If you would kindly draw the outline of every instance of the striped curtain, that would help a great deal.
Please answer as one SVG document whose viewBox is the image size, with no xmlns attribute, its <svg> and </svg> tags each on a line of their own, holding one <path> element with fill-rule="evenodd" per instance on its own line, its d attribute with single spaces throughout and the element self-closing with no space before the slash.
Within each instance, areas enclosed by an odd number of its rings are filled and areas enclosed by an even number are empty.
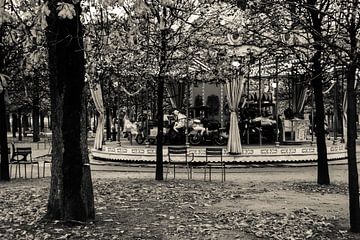
<svg viewBox="0 0 360 240">
<path fill-rule="evenodd" d="M 171 104 L 174 109 L 180 109 L 184 106 L 183 105 L 185 90 L 185 83 L 183 82 L 170 82 L 166 84 L 166 89 L 169 95 Z"/>
<path fill-rule="evenodd" d="M 96 131 L 95 139 L 94 144 L 94 149 L 102 149 L 103 133 L 105 123 L 104 118 L 104 114 L 105 110 L 103 102 L 102 92 L 101 89 L 100 84 L 96 84 L 94 87 L 90 86 L 90 90 L 92 98 L 94 102 L 96 109 L 99 114 L 98 123 Z"/>
<path fill-rule="evenodd" d="M 303 112 L 305 103 L 307 99 L 308 96 L 307 91 L 307 87 L 304 86 L 300 84 L 298 84 L 295 86 L 296 90 L 295 88 L 294 109 L 294 113 L 295 113 L 299 114 Z"/>
<path fill-rule="evenodd" d="M 226 89 L 227 99 L 229 107 L 230 113 L 230 124 L 229 137 L 228 142 L 227 149 L 229 153 L 238 154 L 242 152 L 241 142 L 239 129 L 238 125 L 237 108 L 239 104 L 241 97 L 245 80 L 244 76 L 240 76 L 240 77 L 229 80 L 226 81 Z"/>
</svg>

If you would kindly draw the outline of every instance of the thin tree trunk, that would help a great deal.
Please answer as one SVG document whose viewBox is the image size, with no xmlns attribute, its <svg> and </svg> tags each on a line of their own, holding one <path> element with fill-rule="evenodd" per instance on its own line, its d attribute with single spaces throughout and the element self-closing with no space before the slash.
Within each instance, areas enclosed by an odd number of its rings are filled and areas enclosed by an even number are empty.
<svg viewBox="0 0 360 240">
<path fill-rule="evenodd" d="M 314 90 L 315 106 L 316 113 L 315 122 L 315 129 L 317 149 L 318 162 L 317 175 L 317 180 L 318 184 L 330 184 L 330 180 L 328 166 L 327 152 L 325 131 L 324 127 L 325 115 L 324 102 L 323 98 L 322 75 L 322 70 L 320 60 L 321 53 L 317 52 L 313 58 L 314 74 L 314 78 L 312 81 L 312 85 Z"/>
<path fill-rule="evenodd" d="M 6 114 L 6 118 L 7 132 L 11 132 L 11 128 L 10 125 L 11 127 L 10 120 L 10 116 L 8 112 Z"/>
<path fill-rule="evenodd" d="M 8 153 L 7 130 L 7 117 L 8 115 L 6 110 L 5 93 L 6 89 L 3 89 L 0 93 L 0 153 L 1 157 L 0 160 L 0 180 L 3 181 L 9 181 L 10 179 L 9 174 L 9 170 L 8 163 L 9 165 Z M 4 52 L 2 47 L 0 47 L 0 73 L 3 73 L 4 67 L 5 52 Z M 0 46 L 3 41 L 3 35 L 4 33 L 3 24 L 0 24 Z M 4 0 L 0 0 L 0 10 L 4 10 L 5 8 L 5 2 Z M 5 88 L 1 82 L 0 81 L 1 87 Z"/>
<path fill-rule="evenodd" d="M 23 114 L 22 117 L 22 122 L 23 130 L 24 132 L 29 130 L 30 126 L 28 118 L 28 115 L 27 114 Z"/>
<path fill-rule="evenodd" d="M 108 106 L 106 109 L 105 115 L 106 113 L 106 140 L 110 140 L 111 138 L 111 131 L 110 116 L 110 109 Z"/>
<path fill-rule="evenodd" d="M 43 132 L 45 131 L 45 125 L 44 120 L 45 116 L 44 112 L 41 111 L 40 114 L 40 131 Z"/>
<path fill-rule="evenodd" d="M 1 155 L 0 172 L 0 180 L 3 181 L 8 181 L 10 180 L 9 173 L 9 168 L 8 149 L 7 136 L 6 115 L 6 110 L 5 95 L 5 91 L 0 92 L 0 151 Z"/>
<path fill-rule="evenodd" d="M 17 116 L 14 112 L 12 115 L 12 135 L 14 139 L 16 138 L 16 134 L 18 129 L 18 121 Z"/>
<path fill-rule="evenodd" d="M 40 131 L 39 121 L 40 115 L 40 109 L 39 105 L 40 103 L 39 98 L 35 97 L 33 100 L 32 114 L 33 128 L 33 142 L 38 142 L 40 139 L 39 135 Z"/>
<path fill-rule="evenodd" d="M 314 56 L 312 57 L 313 69 L 313 78 L 311 82 L 314 91 L 316 116 L 315 121 L 315 130 L 317 147 L 318 163 L 318 171 L 317 180 L 318 184 L 325 185 L 330 184 L 329 170 L 328 167 L 327 151 L 324 126 L 325 116 L 324 103 L 322 89 L 323 72 L 323 68 L 321 64 L 321 59 L 323 48 L 319 43 L 321 42 L 322 26 L 321 27 L 322 22 L 319 9 L 317 7 L 317 0 L 307 0 L 309 7 L 307 8 L 311 18 L 312 30 L 313 41 L 318 44 L 314 44 L 315 52 Z"/>
<path fill-rule="evenodd" d="M 84 87 L 85 71 L 85 62 L 83 48 L 83 34 L 82 25 L 79 17 L 81 13 L 80 3 L 74 4 L 76 12 L 76 16 L 71 20 L 66 20 L 58 19 L 56 8 L 57 0 L 52 0 L 48 3 L 51 11 L 48 21 L 49 25 L 47 35 L 50 77 L 51 109 L 52 127 L 53 135 L 52 139 L 53 143 L 52 154 L 52 173 L 50 193 L 48 202 L 47 213 L 47 218 L 52 219 L 61 219 L 67 221 L 85 221 L 94 219 L 95 215 L 92 184 L 87 150 L 86 131 L 86 115 Z"/>
<path fill-rule="evenodd" d="M 17 116 L 18 122 L 18 140 L 21 141 L 22 141 L 22 130 L 23 128 L 22 127 L 21 110 L 19 107 Z"/>
<path fill-rule="evenodd" d="M 163 29 L 161 29 L 161 39 L 160 62 L 160 69 L 158 77 L 157 101 L 157 123 L 158 131 L 157 135 L 156 158 L 156 171 L 155 180 L 163 180 L 163 125 L 164 127 L 163 118 L 163 108 L 164 90 L 165 76 L 166 56 L 167 52 L 166 31 L 167 31 L 163 25 Z M 166 8 L 163 6 L 162 13 L 162 20 L 164 25 L 165 25 L 166 12 Z"/>
<path fill-rule="evenodd" d="M 163 105 L 164 85 L 164 76 L 160 75 L 158 79 L 157 100 L 157 109 L 158 107 L 157 116 L 157 123 L 158 131 L 157 136 L 156 157 L 156 174 L 155 179 L 158 180 L 163 180 L 163 128 L 164 125 L 163 120 Z"/>
</svg>

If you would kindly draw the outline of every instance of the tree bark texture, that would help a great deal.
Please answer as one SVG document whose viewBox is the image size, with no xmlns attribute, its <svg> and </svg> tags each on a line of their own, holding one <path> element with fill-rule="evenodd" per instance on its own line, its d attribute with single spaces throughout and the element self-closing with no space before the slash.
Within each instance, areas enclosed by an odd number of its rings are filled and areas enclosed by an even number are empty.
<svg viewBox="0 0 360 240">
<path fill-rule="evenodd" d="M 46 33 L 47 35 L 50 79 L 51 111 L 51 125 L 53 134 L 52 141 L 52 166 L 51 170 L 52 174 L 50 191 L 47 210 L 47 218 L 52 219 L 59 219 L 67 221 L 86 221 L 94 218 L 95 215 L 92 183 L 87 148 L 86 115 L 84 86 L 85 72 L 85 63 L 83 47 L 83 32 L 82 25 L 79 18 L 81 11 L 80 3 L 74 4 L 76 12 L 76 16 L 71 20 L 67 19 L 59 19 L 57 16 L 56 5 L 58 1 L 52 0 L 49 1 L 50 15 L 47 20 L 49 25 Z M 71 4 L 73 1 L 64 1 Z"/>
</svg>

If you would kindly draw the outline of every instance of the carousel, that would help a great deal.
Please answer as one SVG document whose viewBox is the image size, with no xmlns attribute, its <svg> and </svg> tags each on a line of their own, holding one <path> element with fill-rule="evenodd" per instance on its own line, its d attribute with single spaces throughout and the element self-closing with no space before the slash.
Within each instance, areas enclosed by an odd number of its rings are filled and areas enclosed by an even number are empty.
<svg viewBox="0 0 360 240">
<path fill-rule="evenodd" d="M 233 70 L 232 77 L 221 83 L 211 83 L 204 81 L 193 81 L 189 83 L 182 81 L 173 81 L 166 84 L 166 94 L 171 107 L 163 119 L 164 124 L 163 149 L 164 162 L 167 162 L 168 147 L 175 145 L 188 147 L 188 153 L 193 153 L 195 162 L 205 162 L 206 148 L 214 147 L 223 149 L 223 161 L 227 163 L 241 164 L 250 163 L 283 163 L 317 161 L 316 139 L 313 128 L 314 116 L 312 93 L 305 83 L 308 79 L 305 73 L 293 69 L 297 61 L 279 62 L 277 58 L 271 62 L 264 62 L 259 57 L 251 66 L 242 60 L 230 63 Z M 98 113 L 94 147 L 91 151 L 94 159 L 108 161 L 142 162 L 155 163 L 156 159 L 156 147 L 157 125 L 152 108 L 146 107 L 136 117 L 131 118 L 129 108 L 122 108 L 123 117 L 122 121 L 114 120 L 112 129 L 118 137 L 110 141 L 104 141 L 105 111 L 101 87 L 97 86 L 90 89 Z M 331 121 L 333 135 L 329 137 L 327 145 L 328 160 L 336 160 L 346 158 L 346 150 L 344 140 L 345 125 L 338 127 L 345 116 L 333 116 Z M 335 91 L 339 92 L 337 80 L 336 85 L 332 81 L 325 93 Z M 147 88 L 140 88 L 135 93 L 123 88 L 123 93 L 134 96 Z M 201 60 L 197 60 L 201 67 L 207 67 Z M 214 158 L 210 161 L 219 161 Z"/>
</svg>

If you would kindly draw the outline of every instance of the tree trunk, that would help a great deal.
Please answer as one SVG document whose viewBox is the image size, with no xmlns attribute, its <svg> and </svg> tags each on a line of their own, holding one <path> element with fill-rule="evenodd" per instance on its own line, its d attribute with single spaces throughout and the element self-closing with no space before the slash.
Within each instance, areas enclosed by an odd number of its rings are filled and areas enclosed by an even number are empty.
<svg viewBox="0 0 360 240">
<path fill-rule="evenodd" d="M 43 111 L 41 111 L 40 114 L 40 131 L 43 132 L 45 131 L 45 122 L 44 124 L 45 115 Z"/>
<path fill-rule="evenodd" d="M 6 110 L 5 93 L 6 89 L 3 89 L 0 93 L 0 156 L 1 154 L 0 161 L 0 180 L 3 181 L 8 181 L 10 180 L 9 173 L 9 163 L 8 154 L 7 131 L 7 117 L 8 115 Z M 5 52 L 4 52 L 2 46 L 0 49 L 0 73 L 3 73 L 4 67 Z M 0 24 L 0 46 L 3 41 L 4 30 L 2 24 Z M 0 10 L 4 10 L 5 8 L 5 3 L 4 1 L 0 1 Z M 2 83 L 0 82 L 1 86 L 4 87 Z"/>
<path fill-rule="evenodd" d="M 111 131 L 110 116 L 110 109 L 108 106 L 106 109 L 105 115 L 106 113 L 106 128 L 105 126 L 106 130 L 106 140 L 110 140 L 111 138 Z"/>
<path fill-rule="evenodd" d="M 10 180 L 9 173 L 9 168 L 8 149 L 7 136 L 6 115 L 6 110 L 5 95 L 5 91 L 0 92 L 0 151 L 1 155 L 0 172 L 0 180 L 3 181 L 8 181 Z"/>
<path fill-rule="evenodd" d="M 67 221 L 86 221 L 95 217 L 92 183 L 87 148 L 85 93 L 84 94 L 85 64 L 83 46 L 83 31 L 80 19 L 81 10 L 80 3 L 74 4 L 76 12 L 76 16 L 71 20 L 58 19 L 56 8 L 57 0 L 52 0 L 48 2 L 51 13 L 47 20 L 49 26 L 46 33 L 48 46 L 51 102 L 51 125 L 53 133 L 52 142 L 52 172 L 51 185 L 46 217 L 50 219 L 59 219 Z M 71 4 L 72 1 L 65 1 Z"/>
<path fill-rule="evenodd" d="M 14 139 L 16 138 L 16 134 L 18 129 L 18 121 L 17 116 L 14 112 L 12 115 L 12 134 Z"/>
<path fill-rule="evenodd" d="M 163 128 L 164 125 L 163 120 L 163 106 L 164 86 L 164 76 L 160 75 L 158 79 L 157 100 L 157 109 L 158 107 L 157 116 L 157 123 L 158 131 L 157 136 L 156 157 L 156 173 L 155 180 L 163 180 Z"/>
<path fill-rule="evenodd" d="M 10 125 L 11 127 L 10 120 L 10 116 L 8 112 L 6 114 L 6 120 L 7 132 L 11 132 L 11 128 Z"/>
<path fill-rule="evenodd" d="M 21 115 L 22 117 L 21 110 L 19 107 L 17 116 L 18 124 L 18 140 L 21 141 L 22 141 L 22 133 L 23 135 L 22 131 L 23 127 L 22 129 L 22 122 Z"/>
<path fill-rule="evenodd" d="M 320 60 L 321 56 L 321 52 L 317 51 L 313 58 L 313 64 L 314 70 L 313 75 L 312 86 L 314 90 L 315 106 L 316 115 L 315 120 L 315 129 L 317 149 L 318 162 L 317 175 L 317 183 L 323 185 L 330 184 L 330 180 L 328 166 L 327 152 L 325 130 L 324 128 L 325 114 L 323 95 L 322 76 L 323 71 L 322 69 Z"/>
<path fill-rule="evenodd" d="M 317 5 L 317 0 L 306 0 L 309 6 L 307 9 L 310 15 L 311 19 L 311 25 L 312 27 L 311 32 L 313 40 L 317 44 L 314 44 L 315 52 L 314 56 L 312 57 L 313 69 L 313 78 L 311 82 L 312 86 L 314 90 L 315 106 L 316 115 L 315 122 L 315 130 L 317 147 L 318 163 L 318 171 L 317 180 L 318 184 L 325 185 L 330 184 L 329 170 L 328 167 L 327 151 L 324 126 L 325 116 L 324 104 L 322 88 L 323 72 L 324 72 L 323 68 L 321 64 L 321 59 L 323 48 L 320 44 L 322 40 L 322 19 L 320 11 Z"/>
<path fill-rule="evenodd" d="M 30 126 L 28 118 L 28 116 L 29 115 L 25 114 L 23 115 L 22 116 L 22 124 L 24 133 L 29 130 Z"/>
<path fill-rule="evenodd" d="M 33 132 L 33 142 L 37 142 L 40 141 L 39 133 L 40 133 L 39 119 L 40 117 L 40 109 L 39 105 L 40 103 L 39 98 L 35 97 L 33 100 L 32 112 Z"/>
<path fill-rule="evenodd" d="M 156 158 L 156 171 L 155 180 L 163 180 L 163 125 L 164 127 L 163 118 L 163 113 L 164 115 L 163 108 L 164 93 L 165 73 L 166 60 L 167 48 L 167 44 L 166 39 L 167 31 L 165 27 L 166 9 L 164 6 L 162 9 L 162 21 L 164 22 L 159 25 L 164 24 L 163 28 L 160 31 L 161 38 L 160 61 L 160 69 L 158 77 L 157 101 L 157 123 L 158 131 L 157 135 Z"/>
<path fill-rule="evenodd" d="M 359 191 L 358 174 L 356 154 L 356 140 L 357 134 L 356 117 L 357 113 L 356 104 L 356 93 L 354 85 L 355 81 L 356 66 L 351 65 L 348 72 L 347 77 L 347 90 L 348 96 L 347 119 L 347 138 L 348 168 L 349 199 L 350 220 L 351 232 L 360 232 L 360 219 L 359 196 Z"/>
</svg>

